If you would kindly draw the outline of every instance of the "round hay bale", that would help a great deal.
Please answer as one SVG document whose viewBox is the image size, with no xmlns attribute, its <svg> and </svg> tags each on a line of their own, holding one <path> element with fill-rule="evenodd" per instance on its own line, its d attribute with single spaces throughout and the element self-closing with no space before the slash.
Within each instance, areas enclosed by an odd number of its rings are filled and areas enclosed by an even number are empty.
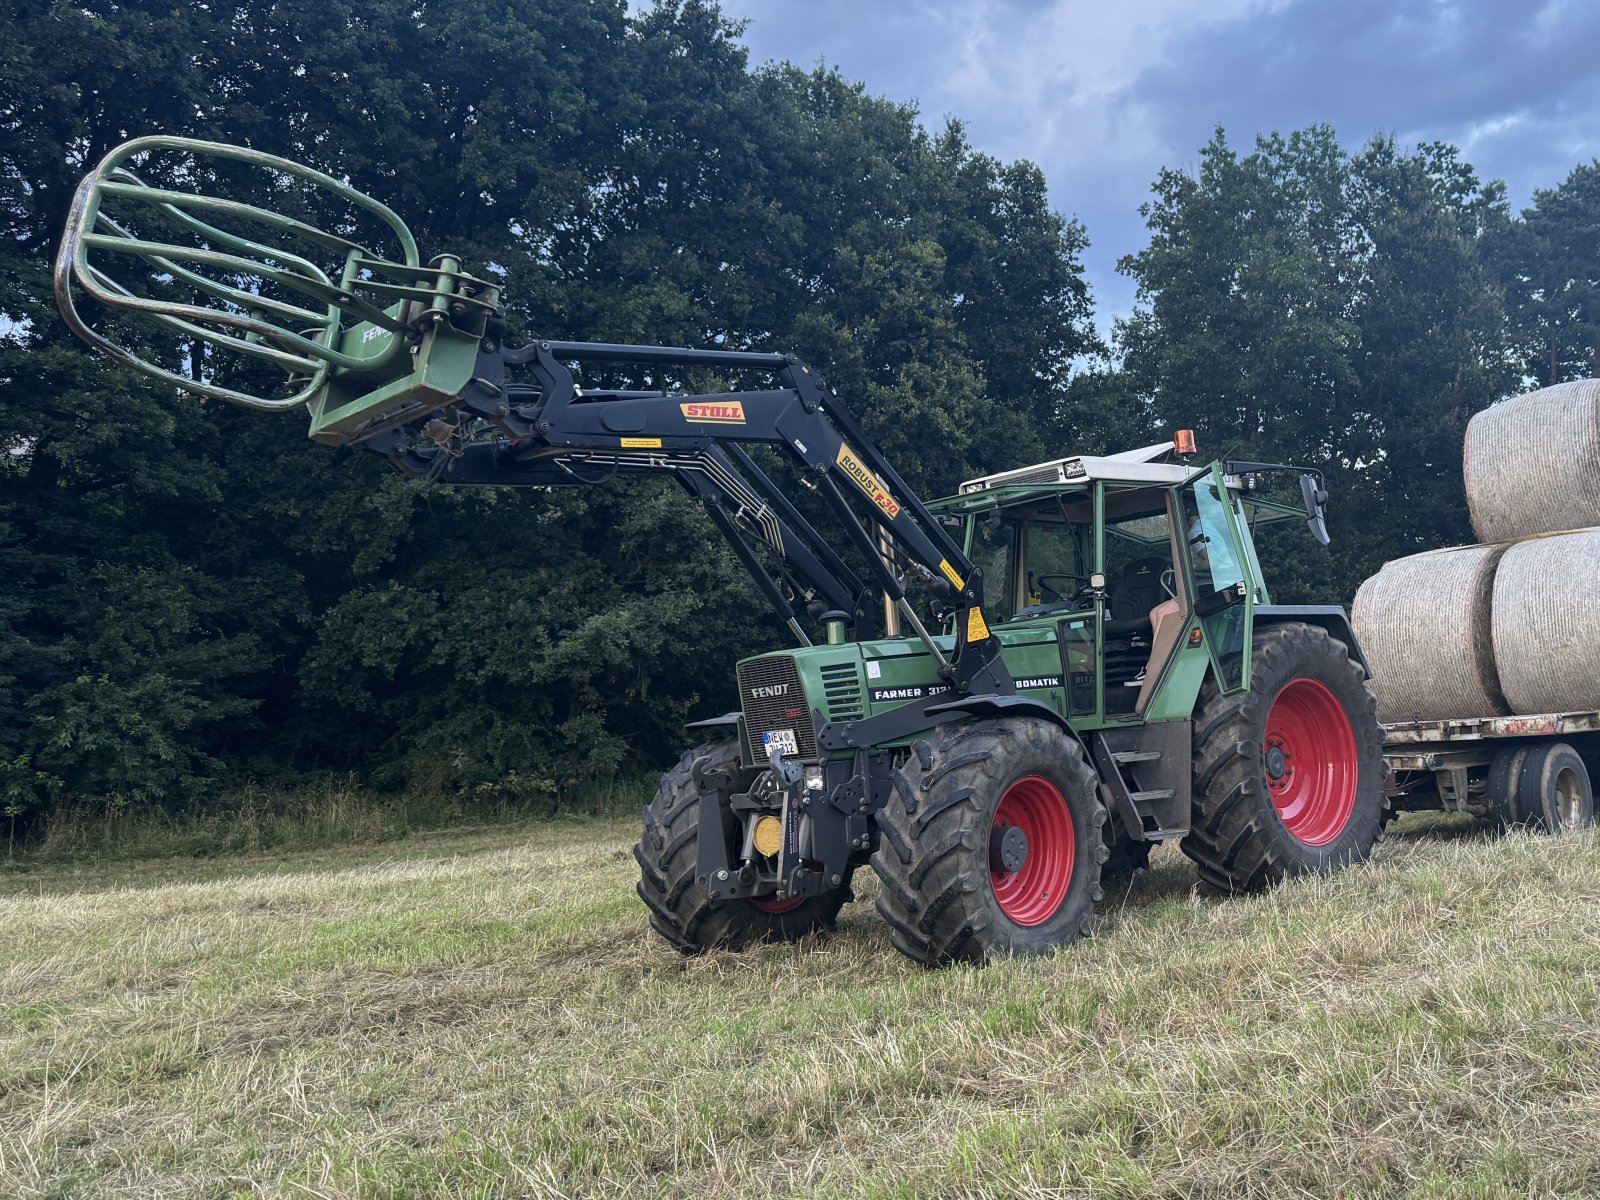
<svg viewBox="0 0 1600 1200">
<path fill-rule="evenodd" d="M 1492 406 L 1472 416 L 1467 429 L 1464 451 L 1465 486 L 1473 529 L 1481 542 L 1507 542 L 1541 533 L 1600 526 L 1600 380 L 1588 379 L 1555 385 Z"/>
<path fill-rule="evenodd" d="M 1506 549 L 1496 574 L 1492 605 L 1492 630 L 1496 664 L 1506 701 L 1517 714 L 1600 710 L 1600 607 L 1592 601 L 1600 584 L 1600 530 L 1585 530 L 1524 540 Z"/>
<path fill-rule="evenodd" d="M 1508 714 L 1496 673 L 1491 632 L 1490 607 L 1496 566 L 1505 546 L 1469 546 L 1428 552 L 1389 562 L 1359 588 L 1352 615 L 1355 632 L 1374 674 L 1371 683 L 1378 702 L 1378 718 L 1385 723 Z"/>
</svg>

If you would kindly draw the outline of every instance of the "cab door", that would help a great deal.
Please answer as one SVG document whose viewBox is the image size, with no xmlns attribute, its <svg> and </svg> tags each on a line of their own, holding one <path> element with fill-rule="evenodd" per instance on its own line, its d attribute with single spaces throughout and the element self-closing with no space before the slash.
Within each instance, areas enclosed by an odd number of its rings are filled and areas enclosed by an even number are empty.
<svg viewBox="0 0 1600 1200">
<path fill-rule="evenodd" d="M 1191 475 L 1177 490 L 1176 507 L 1181 519 L 1180 537 L 1185 579 L 1192 610 L 1199 617 L 1217 678 L 1226 694 L 1240 690 L 1249 676 L 1249 654 L 1256 596 L 1246 573 L 1245 545 L 1234 500 L 1228 492 L 1220 464 Z"/>
</svg>

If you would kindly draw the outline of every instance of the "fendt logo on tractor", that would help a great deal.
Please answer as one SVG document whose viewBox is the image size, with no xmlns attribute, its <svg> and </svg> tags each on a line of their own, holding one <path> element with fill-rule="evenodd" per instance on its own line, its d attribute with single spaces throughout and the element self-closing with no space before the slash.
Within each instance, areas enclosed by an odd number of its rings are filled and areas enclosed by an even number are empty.
<svg viewBox="0 0 1600 1200">
<path fill-rule="evenodd" d="M 876 904 L 897 949 L 926 966 L 1051 952 L 1086 931 L 1108 877 L 1144 866 L 1153 843 L 1176 841 L 1208 885 L 1235 893 L 1365 860 L 1388 814 L 1382 741 L 1364 659 L 1342 607 L 1273 604 L 1251 538 L 1260 525 L 1301 516 L 1326 543 L 1320 470 L 1244 460 L 1193 465 L 1193 435 L 1103 457 L 1075 456 L 972 480 L 931 504 L 912 492 L 817 371 L 792 354 L 549 340 L 510 348 L 501 289 L 446 253 L 427 260 L 396 213 L 330 174 L 245 148 L 157 135 L 120 145 L 78 187 L 54 276 L 62 317 L 86 342 L 173 388 L 260 410 L 305 410 L 315 442 L 373 450 L 407 476 L 432 484 L 536 489 L 602 485 L 621 474 L 666 477 L 698 500 L 792 640 L 737 664 L 742 709 L 693 724 L 699 744 L 662 778 L 633 852 L 651 927 L 682 953 L 800 938 L 835 923 L 856 871 L 870 867 L 883 882 Z M 621 363 L 660 381 L 708 368 L 726 377 L 761 376 L 762 388 L 704 394 L 605 386 Z M 257 195 L 295 194 L 292 217 L 193 188 L 259 171 Z M 314 212 L 356 213 L 375 252 L 344 236 L 305 223 Z M 1282 474 L 1299 478 L 1302 505 L 1269 500 L 1266 485 Z M 205 342 L 208 372 L 195 378 L 196 342 Z M 846 540 L 838 545 L 817 524 L 829 515 Z M 117 339 L 139 320 L 137 351 Z M 360 351 L 370 329 L 396 332 Z"/>
</svg>

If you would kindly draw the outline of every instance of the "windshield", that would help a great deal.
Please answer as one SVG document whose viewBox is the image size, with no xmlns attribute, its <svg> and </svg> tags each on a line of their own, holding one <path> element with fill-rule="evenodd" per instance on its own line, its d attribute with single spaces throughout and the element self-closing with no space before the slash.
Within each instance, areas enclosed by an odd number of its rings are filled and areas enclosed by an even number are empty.
<svg viewBox="0 0 1600 1200">
<path fill-rule="evenodd" d="M 1071 605 L 1087 585 L 1093 559 L 1088 525 L 1064 520 L 1052 513 L 1033 513 L 1010 518 L 978 520 L 970 557 L 984 574 L 985 618 L 994 624 L 1009 621 L 1031 606 Z"/>
</svg>

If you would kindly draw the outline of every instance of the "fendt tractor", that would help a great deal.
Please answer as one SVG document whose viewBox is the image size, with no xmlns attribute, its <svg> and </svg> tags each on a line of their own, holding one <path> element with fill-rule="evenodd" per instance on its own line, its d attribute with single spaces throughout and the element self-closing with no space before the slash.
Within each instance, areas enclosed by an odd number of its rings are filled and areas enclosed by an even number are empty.
<svg viewBox="0 0 1600 1200">
<path fill-rule="evenodd" d="M 949 498 L 926 504 L 909 488 L 818 374 L 792 354 L 541 340 L 509 349 L 499 287 L 446 254 L 421 263 L 413 236 L 392 211 L 327 174 L 246 148 L 148 136 L 113 149 L 77 190 L 55 270 L 57 301 L 71 329 L 102 351 L 181 390 L 263 410 L 306 409 L 314 442 L 370 449 L 419 481 L 504 487 L 588 486 L 621 475 L 667 475 L 699 501 L 796 644 L 736 664 L 740 710 L 690 726 L 698 744 L 660 782 L 635 851 L 652 927 L 682 952 L 803 936 L 835 921 L 857 870 L 869 863 L 882 882 L 877 906 L 898 949 L 924 965 L 1049 951 L 1085 931 L 1107 875 L 1143 866 L 1154 843 L 1176 839 L 1210 886 L 1235 893 L 1366 859 L 1387 817 L 1380 732 L 1363 659 L 1342 607 L 1272 604 L 1251 535 L 1258 525 L 1302 516 L 1324 544 L 1326 492 L 1316 469 L 1250 461 L 1192 465 L 1193 436 L 1106 457 L 1073 456 L 967 481 Z M 710 373 L 763 385 L 694 395 L 681 381 Z M 1276 478 L 1299 479 L 1299 504 L 1266 498 Z M 625 367 L 653 387 L 607 387 Z M 825 539 L 817 523 L 843 530 L 842 546 Z M 799 480 L 792 499 L 774 477 Z"/>
</svg>

